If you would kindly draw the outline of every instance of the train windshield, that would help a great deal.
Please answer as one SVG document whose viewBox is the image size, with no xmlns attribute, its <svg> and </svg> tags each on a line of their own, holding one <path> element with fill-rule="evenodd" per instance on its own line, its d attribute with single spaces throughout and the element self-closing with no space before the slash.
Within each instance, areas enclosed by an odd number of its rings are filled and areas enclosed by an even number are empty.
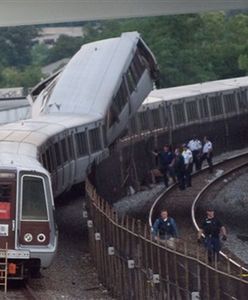
<svg viewBox="0 0 248 300">
<path fill-rule="evenodd" d="M 42 177 L 25 175 L 22 178 L 22 220 L 40 220 L 44 221 L 48 220 L 47 207 L 46 202 L 45 183 Z"/>
</svg>

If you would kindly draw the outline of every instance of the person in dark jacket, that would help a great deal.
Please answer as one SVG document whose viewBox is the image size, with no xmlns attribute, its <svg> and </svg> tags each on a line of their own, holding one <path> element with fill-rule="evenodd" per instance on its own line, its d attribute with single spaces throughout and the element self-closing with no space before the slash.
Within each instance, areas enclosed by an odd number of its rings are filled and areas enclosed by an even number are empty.
<svg viewBox="0 0 248 300">
<path fill-rule="evenodd" d="M 215 217 L 214 210 L 213 208 L 209 207 L 206 212 L 207 216 L 201 225 L 200 229 L 198 233 L 198 241 L 200 244 L 203 234 L 204 236 L 204 244 L 208 252 L 208 258 L 209 262 L 213 261 L 213 259 L 219 260 L 219 253 L 221 248 L 220 235 L 222 235 L 222 240 L 226 240 L 227 239 L 227 235 L 226 230 L 221 221 Z"/>
<path fill-rule="evenodd" d="M 176 148 L 175 152 L 175 156 L 174 167 L 175 173 L 178 181 L 178 185 L 180 190 L 184 190 L 185 188 L 185 164 L 183 155 L 181 154 L 181 150 L 178 148 Z"/>
<path fill-rule="evenodd" d="M 167 187 L 169 186 L 169 182 L 168 173 L 172 176 L 174 182 L 175 178 L 173 178 L 173 174 L 170 169 L 175 157 L 173 152 L 171 151 L 169 146 L 167 145 L 165 145 L 163 149 L 164 150 L 160 152 L 154 151 L 153 153 L 157 159 L 158 167 L 158 169 L 161 173 L 163 175 L 164 181 L 165 186 Z"/>
<path fill-rule="evenodd" d="M 178 232 L 175 220 L 171 217 L 169 217 L 168 212 L 166 209 L 163 209 L 160 214 L 160 216 L 161 217 L 157 218 L 152 227 L 152 233 L 154 238 L 157 239 L 158 237 L 163 240 L 167 240 L 173 238 L 177 238 L 178 236 Z"/>
</svg>

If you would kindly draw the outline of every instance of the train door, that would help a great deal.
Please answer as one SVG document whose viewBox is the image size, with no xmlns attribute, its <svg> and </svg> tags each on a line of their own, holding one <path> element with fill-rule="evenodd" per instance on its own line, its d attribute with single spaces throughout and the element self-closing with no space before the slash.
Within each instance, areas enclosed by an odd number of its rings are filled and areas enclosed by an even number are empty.
<svg viewBox="0 0 248 300">
<path fill-rule="evenodd" d="M 15 249 L 15 231 L 16 209 L 16 173 L 0 173 L 0 248 L 5 248 L 7 242 L 9 249 Z"/>
</svg>

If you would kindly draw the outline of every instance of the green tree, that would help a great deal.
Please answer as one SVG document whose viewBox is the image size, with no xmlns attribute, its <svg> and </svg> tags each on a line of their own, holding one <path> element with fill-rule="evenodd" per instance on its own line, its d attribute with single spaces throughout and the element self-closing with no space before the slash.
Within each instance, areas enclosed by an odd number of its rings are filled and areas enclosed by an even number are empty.
<svg viewBox="0 0 248 300">
<path fill-rule="evenodd" d="M 81 38 L 74 38 L 69 36 L 63 35 L 61 35 L 54 46 L 51 48 L 48 54 L 46 61 L 46 63 L 50 63 L 68 57 L 70 57 L 78 51 L 83 43 Z"/>
</svg>

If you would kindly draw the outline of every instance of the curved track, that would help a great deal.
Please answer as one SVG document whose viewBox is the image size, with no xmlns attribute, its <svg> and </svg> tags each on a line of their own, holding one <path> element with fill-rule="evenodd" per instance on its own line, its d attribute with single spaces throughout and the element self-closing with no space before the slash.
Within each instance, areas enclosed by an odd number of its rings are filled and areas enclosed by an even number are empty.
<svg viewBox="0 0 248 300">
<path fill-rule="evenodd" d="M 214 165 L 214 175 L 208 173 L 208 167 L 194 174 L 192 180 L 193 187 L 181 192 L 176 185 L 171 186 L 170 188 L 162 192 L 158 198 L 156 199 L 149 212 L 149 225 L 151 226 L 154 220 L 159 214 L 161 209 L 164 208 L 168 209 L 170 215 L 175 218 L 179 228 L 180 237 L 179 241 L 184 243 L 186 242 L 189 248 L 189 252 L 196 252 L 196 249 L 199 249 L 196 242 L 197 238 L 198 222 L 200 217 L 202 217 L 202 210 L 200 214 L 196 208 L 201 206 L 207 195 L 214 195 L 223 185 L 223 180 L 230 181 L 246 171 L 248 166 L 248 153 L 243 153 L 243 154 L 231 157 Z M 228 254 L 221 252 L 222 256 L 227 259 L 235 273 L 248 272 L 247 268 L 241 267 L 242 263 L 236 256 L 229 253 Z M 201 249 L 203 256 L 204 254 L 203 248 Z"/>
<path fill-rule="evenodd" d="M 29 286 L 28 282 L 23 282 L 10 282 L 8 286 L 8 290 L 6 295 L 2 292 L 1 291 L 0 298 L 3 299 L 12 300 L 16 299 L 25 300 L 23 299 L 33 300 L 37 300 L 41 298 L 35 293 L 35 291 Z"/>
</svg>

